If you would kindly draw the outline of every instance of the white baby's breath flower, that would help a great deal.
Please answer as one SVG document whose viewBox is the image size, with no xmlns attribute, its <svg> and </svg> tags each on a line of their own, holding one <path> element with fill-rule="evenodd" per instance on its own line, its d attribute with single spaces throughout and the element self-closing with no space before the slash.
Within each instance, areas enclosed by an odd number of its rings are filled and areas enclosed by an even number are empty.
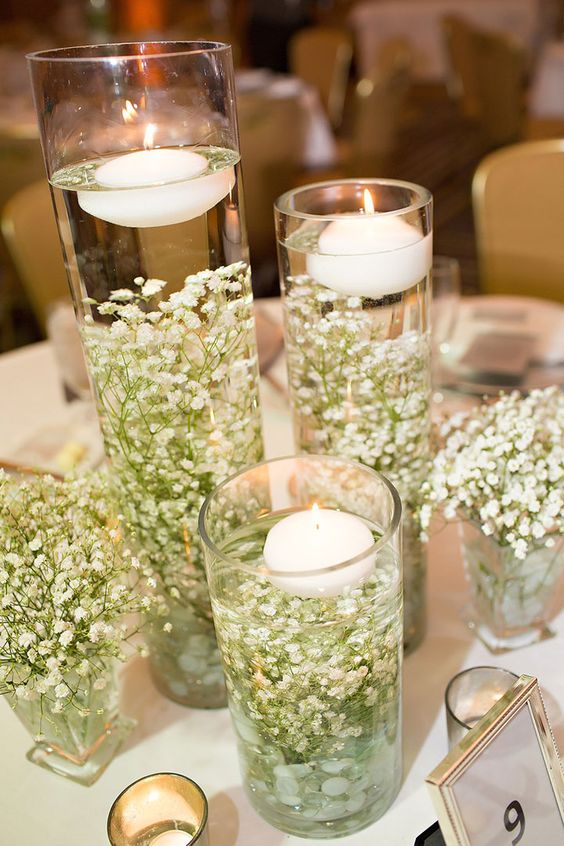
<svg viewBox="0 0 564 846">
<path fill-rule="evenodd" d="M 109 299 L 113 302 L 127 302 L 134 298 L 134 292 L 129 289 L 121 288 L 122 289 L 117 289 L 111 292 Z"/>
<path fill-rule="evenodd" d="M 166 281 L 154 278 L 150 278 L 142 286 L 141 291 L 141 295 L 147 297 L 153 296 L 161 291 L 166 285 Z"/>
<path fill-rule="evenodd" d="M 435 459 L 430 480 L 423 488 L 428 508 L 423 512 L 424 522 L 428 526 L 431 508 L 443 502 L 446 517 L 452 518 L 457 512 L 481 526 L 483 533 L 491 535 L 501 546 L 510 545 L 518 559 L 525 559 L 530 550 L 546 538 L 552 546 L 553 540 L 546 534 L 563 535 L 564 529 L 564 393 L 554 386 L 543 390 L 535 390 L 525 397 L 518 394 L 501 395 L 496 403 L 485 405 L 464 417 L 453 417 L 443 428 L 447 440 Z"/>
<path fill-rule="evenodd" d="M 119 654 L 123 641 L 130 639 L 137 627 L 136 623 L 121 626 L 116 623 L 141 610 L 140 581 L 130 580 L 132 569 L 127 556 L 121 557 L 121 541 L 111 527 L 111 497 L 105 472 L 62 482 L 47 476 L 38 476 L 23 483 L 0 474 L 0 549 L 10 550 L 4 557 L 2 570 L 8 577 L 0 579 L 0 640 L 2 683 L 12 695 L 28 699 L 44 698 L 45 714 L 56 701 L 64 708 L 74 698 L 84 695 L 82 678 L 87 689 L 90 684 L 90 660 L 103 665 L 108 655 Z M 88 648 L 89 662 L 83 654 L 90 633 L 93 637 Z M 26 684 L 21 684 L 22 670 L 26 675 Z"/>
</svg>

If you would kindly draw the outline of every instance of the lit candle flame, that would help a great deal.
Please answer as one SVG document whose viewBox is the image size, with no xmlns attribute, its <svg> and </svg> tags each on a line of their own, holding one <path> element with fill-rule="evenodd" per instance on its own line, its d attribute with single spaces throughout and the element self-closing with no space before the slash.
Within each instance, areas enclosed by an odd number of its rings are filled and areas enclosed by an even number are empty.
<svg viewBox="0 0 564 846">
<path fill-rule="evenodd" d="M 126 100 L 125 108 L 122 108 L 122 115 L 125 123 L 131 123 L 137 119 L 137 108 L 136 104 L 133 104 L 130 100 Z"/>
<path fill-rule="evenodd" d="M 143 145 L 145 150 L 152 149 L 154 145 L 154 141 L 155 133 L 157 128 L 155 124 L 149 123 L 146 128 L 144 138 Z"/>
<path fill-rule="evenodd" d="M 312 514 L 315 526 L 318 531 L 320 527 L 319 518 L 319 511 L 320 511 L 319 507 L 317 503 L 313 503 L 312 508 Z"/>
<path fill-rule="evenodd" d="M 364 209 L 363 209 L 366 214 L 373 214 L 375 211 L 375 207 L 373 197 L 368 189 L 364 189 L 363 196 L 364 205 Z"/>
</svg>

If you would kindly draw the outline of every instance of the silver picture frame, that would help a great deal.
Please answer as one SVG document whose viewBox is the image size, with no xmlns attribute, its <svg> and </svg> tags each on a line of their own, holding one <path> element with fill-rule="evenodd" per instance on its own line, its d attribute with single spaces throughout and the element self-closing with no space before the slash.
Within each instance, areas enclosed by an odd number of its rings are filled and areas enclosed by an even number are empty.
<svg viewBox="0 0 564 846">
<path fill-rule="evenodd" d="M 537 788 L 543 792 L 543 817 L 547 819 L 546 825 L 552 825 L 552 832 L 562 830 L 555 843 L 553 833 L 550 845 L 564 844 L 564 779 L 556 745 L 548 720 L 537 679 L 529 675 L 521 675 L 516 683 L 466 735 L 428 776 L 426 782 L 437 813 L 440 827 L 447 846 L 471 846 L 502 841 L 476 835 L 480 822 L 473 828 L 471 819 L 480 815 L 476 810 L 480 802 L 480 789 L 474 785 L 473 802 L 462 803 L 464 779 L 476 774 L 478 761 L 484 760 L 489 749 L 491 758 L 493 751 L 492 744 L 504 733 L 509 738 L 508 730 L 519 717 L 520 737 L 528 728 L 523 722 L 523 713 L 530 717 L 530 730 L 540 751 L 552 793 L 548 795 L 549 789 L 547 784 L 540 785 L 537 777 Z M 535 841 L 524 837 L 526 819 L 517 795 L 514 801 L 500 808 L 501 819 L 508 834 L 504 833 L 507 843 L 517 844 L 522 839 L 522 846 Z M 484 803 L 492 803 L 491 793 L 498 794 L 503 803 L 504 780 L 498 778 L 489 788 L 485 780 L 483 786 Z M 515 770 L 515 756 L 529 754 L 525 746 L 514 751 L 512 767 L 508 767 L 508 779 Z M 484 826 L 490 824 L 491 810 L 489 806 L 483 813 L 488 819 Z M 538 755 L 533 755 L 536 761 L 537 775 L 539 768 Z M 520 763 L 525 769 L 530 758 Z M 560 816 L 560 828 L 556 816 Z"/>
</svg>

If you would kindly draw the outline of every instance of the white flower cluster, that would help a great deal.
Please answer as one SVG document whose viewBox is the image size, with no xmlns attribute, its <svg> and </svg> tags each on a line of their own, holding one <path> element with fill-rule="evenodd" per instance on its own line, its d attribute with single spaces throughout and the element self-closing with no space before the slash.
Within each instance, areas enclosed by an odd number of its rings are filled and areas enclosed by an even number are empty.
<svg viewBox="0 0 564 846">
<path fill-rule="evenodd" d="M 430 354 L 428 335 L 409 330 L 394 337 L 389 336 L 384 311 L 357 297 L 346 297 L 315 284 L 307 276 L 288 278 L 285 300 L 288 366 L 291 397 L 302 449 L 339 455 L 356 460 L 388 475 L 406 501 L 415 501 L 430 464 L 429 358 Z"/>
<path fill-rule="evenodd" d="M 444 425 L 441 434 L 447 438 L 444 446 L 437 454 L 429 481 L 423 486 L 427 502 L 421 507 L 421 521 L 424 529 L 428 528 L 433 509 L 442 504 L 446 518 L 452 518 L 458 513 L 480 526 L 482 532 L 502 545 L 512 547 L 517 558 L 524 560 L 532 547 L 540 545 L 554 546 L 554 536 L 564 534 L 564 393 L 555 386 L 542 390 L 535 390 L 523 397 L 517 392 L 502 396 L 492 405 L 483 405 L 468 415 L 456 415 Z"/>
<path fill-rule="evenodd" d="M 107 676 L 107 661 L 114 658 L 124 659 L 123 646 L 138 630 L 139 625 L 129 619 L 129 615 L 144 611 L 153 605 L 149 584 L 152 576 L 123 545 L 108 508 L 109 490 L 103 473 L 61 483 L 48 476 L 39 476 L 23 482 L 17 481 L 0 471 L 0 691 L 25 700 L 45 698 L 52 703 L 50 710 L 56 714 L 84 688 L 105 686 Z"/>
<path fill-rule="evenodd" d="M 99 318 L 88 317 L 82 333 L 97 394 L 106 451 L 110 458 L 122 514 L 141 554 L 145 554 L 172 597 L 200 605 L 203 614 L 209 616 L 209 604 L 197 532 L 198 513 L 203 500 L 219 482 L 242 466 L 260 460 L 262 452 L 258 390 L 258 373 L 249 268 L 241 262 L 187 277 L 181 289 L 161 298 L 165 281 L 136 277 L 133 289 L 116 289 L 106 303 L 95 304 Z M 158 303 L 151 309 L 151 301 L 158 296 Z"/>
</svg>

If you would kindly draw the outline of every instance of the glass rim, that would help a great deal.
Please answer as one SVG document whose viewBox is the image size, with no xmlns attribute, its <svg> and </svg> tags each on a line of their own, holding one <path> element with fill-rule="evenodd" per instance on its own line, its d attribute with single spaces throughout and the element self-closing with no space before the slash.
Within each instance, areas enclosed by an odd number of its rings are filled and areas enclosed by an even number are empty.
<svg viewBox="0 0 564 846">
<path fill-rule="evenodd" d="M 392 216 L 403 215 L 423 208 L 432 202 L 432 193 L 425 187 L 408 181 L 376 177 L 364 177 L 327 180 L 300 186 L 290 189 L 278 197 L 273 204 L 277 212 L 300 219 L 318 221 L 340 219 L 347 216 L 355 216 L 359 212 L 339 212 L 324 214 L 317 214 L 296 210 L 290 206 L 290 200 L 294 197 L 311 189 L 322 188 L 339 185 L 379 186 L 389 186 L 408 189 L 414 192 L 418 198 L 407 206 L 383 212 L 367 213 L 366 217 L 377 216 Z"/>
<path fill-rule="evenodd" d="M 90 44 L 36 51 L 26 54 L 27 62 L 52 62 L 65 63 L 84 62 L 133 61 L 169 58 L 176 56 L 198 55 L 204 53 L 215 53 L 228 52 L 232 49 L 230 44 L 223 42 L 193 39 L 195 40 L 170 40 L 111 42 L 103 44 Z M 123 52 L 117 48 L 141 48 L 149 45 L 163 48 L 158 52 L 144 53 L 142 49 L 132 52 Z M 116 52 L 112 52 L 109 48 L 115 48 Z"/>
<path fill-rule="evenodd" d="M 113 802 L 108 813 L 106 827 L 108 838 L 113 843 L 110 834 L 110 828 L 117 805 L 130 790 L 140 783 L 163 777 L 169 777 L 189 783 L 200 796 L 203 802 L 203 811 L 199 825 L 195 832 L 191 837 L 190 844 L 195 843 L 201 836 L 206 828 L 209 814 L 209 806 L 207 797 L 202 788 L 192 779 L 182 774 L 169 771 L 164 771 L 149 774 L 136 779 L 125 787 L 118 795 Z"/>
<path fill-rule="evenodd" d="M 449 681 L 445 690 L 445 708 L 448 714 L 456 724 L 470 731 L 472 727 L 458 717 L 454 712 L 450 703 L 449 696 L 452 686 L 459 678 L 477 670 L 492 670 L 498 673 L 509 675 L 514 679 L 514 684 L 520 677 L 512 671 L 502 667 L 491 665 L 480 665 L 464 669 L 455 674 Z"/>
<path fill-rule="evenodd" d="M 229 564 L 253 575 L 271 576 L 298 579 L 338 572 L 362 561 L 370 555 L 374 555 L 387 544 L 391 537 L 399 530 L 402 512 L 402 506 L 399 494 L 394 486 L 386 476 L 356 461 L 318 454 L 305 454 L 276 457 L 259 462 L 234 473 L 217 486 L 206 498 L 200 510 L 198 521 L 198 531 L 205 546 L 218 558 Z M 387 527 L 379 538 L 370 546 L 353 557 L 329 566 L 300 572 L 275 569 L 265 566 L 253 567 L 234 557 L 224 554 L 210 537 L 205 524 L 206 516 L 213 497 L 237 478 L 265 466 L 284 462 L 300 460 L 300 459 L 343 464 L 358 468 L 378 479 L 388 491 L 392 504 L 392 513 Z M 301 508 L 292 513 L 308 510 Z"/>
</svg>

